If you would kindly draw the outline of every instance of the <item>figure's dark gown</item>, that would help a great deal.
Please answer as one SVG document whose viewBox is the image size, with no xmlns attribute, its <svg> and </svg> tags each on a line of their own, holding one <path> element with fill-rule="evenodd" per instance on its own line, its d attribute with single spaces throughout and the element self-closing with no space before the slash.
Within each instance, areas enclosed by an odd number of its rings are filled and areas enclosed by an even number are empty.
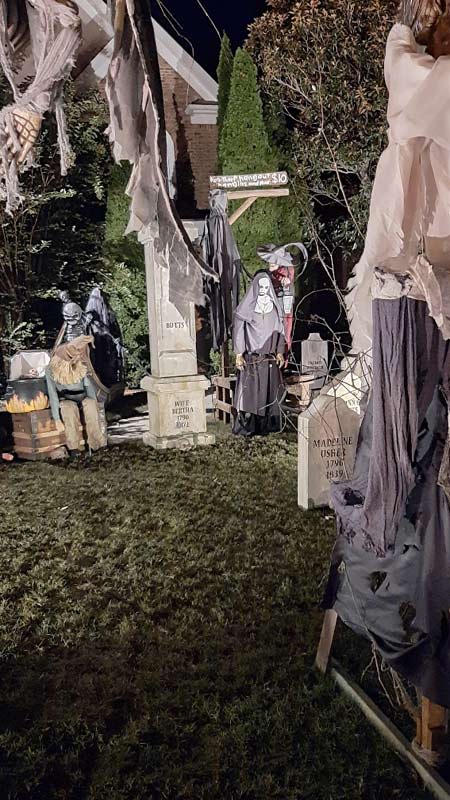
<svg viewBox="0 0 450 800">
<path fill-rule="evenodd" d="M 238 372 L 236 389 L 234 396 L 234 404 L 237 411 L 233 432 L 240 435 L 249 436 L 257 434 L 261 435 L 280 430 L 280 404 L 283 394 L 281 371 L 276 361 L 276 353 L 284 353 L 285 347 L 284 334 L 277 329 L 279 316 L 278 309 L 274 306 L 269 314 L 255 314 L 254 319 L 244 321 L 235 316 L 233 338 L 235 351 L 244 354 L 245 368 Z"/>
</svg>

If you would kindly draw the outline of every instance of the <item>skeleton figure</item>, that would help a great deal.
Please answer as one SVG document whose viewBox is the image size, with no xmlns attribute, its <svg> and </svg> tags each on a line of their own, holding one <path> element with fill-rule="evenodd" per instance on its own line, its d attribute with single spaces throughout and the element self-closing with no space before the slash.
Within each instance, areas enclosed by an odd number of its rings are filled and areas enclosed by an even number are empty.
<svg viewBox="0 0 450 800">
<path fill-rule="evenodd" d="M 70 71 L 81 40 L 80 23 L 77 6 L 70 0 L 0 0 L 0 65 L 13 91 L 14 102 L 0 110 L 0 196 L 6 197 L 8 213 L 17 208 L 21 200 L 18 179 L 18 174 L 33 165 L 34 159 L 33 149 L 39 136 L 43 115 L 51 109 L 55 112 L 57 122 L 62 174 L 66 174 L 71 160 L 71 156 L 64 118 L 62 93 L 64 81 Z M 35 70 L 35 75 L 24 91 L 19 87 L 16 69 L 17 55 L 30 40 Z"/>
<path fill-rule="evenodd" d="M 80 306 L 75 303 L 71 302 L 65 304 L 63 308 L 63 315 L 65 326 L 64 341 L 69 342 L 78 337 L 84 334 L 84 327 L 82 318 L 83 316 L 83 312 Z"/>
<path fill-rule="evenodd" d="M 76 338 L 86 333 L 86 322 L 84 313 L 81 307 L 76 303 L 72 301 L 68 292 L 64 290 L 60 292 L 60 298 L 63 304 L 62 310 L 62 314 L 64 322 L 58 338 L 58 344 L 72 341 Z"/>
</svg>

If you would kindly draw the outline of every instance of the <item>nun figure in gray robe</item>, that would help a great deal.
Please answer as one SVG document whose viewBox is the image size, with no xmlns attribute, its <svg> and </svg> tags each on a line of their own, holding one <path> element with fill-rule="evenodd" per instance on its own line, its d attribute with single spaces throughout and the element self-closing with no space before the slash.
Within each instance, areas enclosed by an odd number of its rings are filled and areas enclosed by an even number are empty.
<svg viewBox="0 0 450 800">
<path fill-rule="evenodd" d="M 233 340 L 233 348 L 236 355 L 237 383 L 234 398 L 234 405 L 237 412 L 233 429 L 234 434 L 245 436 L 263 435 L 280 430 L 280 404 L 283 394 L 283 385 L 281 371 L 284 361 L 285 344 L 283 314 L 268 271 L 264 270 L 256 273 L 245 296 L 234 313 Z"/>
</svg>

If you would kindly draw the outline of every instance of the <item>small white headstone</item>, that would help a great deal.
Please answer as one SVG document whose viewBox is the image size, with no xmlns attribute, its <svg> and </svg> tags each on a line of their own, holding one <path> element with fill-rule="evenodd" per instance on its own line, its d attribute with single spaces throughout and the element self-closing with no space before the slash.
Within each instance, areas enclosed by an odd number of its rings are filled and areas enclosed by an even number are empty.
<svg viewBox="0 0 450 800">
<path fill-rule="evenodd" d="M 313 402 L 309 409 L 298 417 L 298 505 L 304 509 L 319 506 L 328 506 L 330 502 L 330 483 L 348 479 L 352 475 L 360 424 L 360 415 L 341 398 L 321 393 Z"/>
<path fill-rule="evenodd" d="M 317 380 L 314 383 L 312 388 L 314 389 L 322 387 L 328 371 L 328 342 L 323 340 L 319 333 L 311 333 L 307 340 L 303 341 L 301 346 L 302 360 L 302 373 L 314 375 Z"/>
</svg>

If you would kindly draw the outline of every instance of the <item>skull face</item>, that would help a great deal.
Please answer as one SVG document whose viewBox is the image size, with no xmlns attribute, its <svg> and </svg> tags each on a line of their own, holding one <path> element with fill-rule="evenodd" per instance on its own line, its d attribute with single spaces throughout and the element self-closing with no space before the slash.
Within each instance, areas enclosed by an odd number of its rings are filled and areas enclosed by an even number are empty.
<svg viewBox="0 0 450 800">
<path fill-rule="evenodd" d="M 64 320 L 68 325 L 72 326 L 77 324 L 81 322 L 83 312 L 80 306 L 75 303 L 71 302 L 67 303 L 63 306 L 63 316 Z"/>
<path fill-rule="evenodd" d="M 264 276 L 259 279 L 258 284 L 258 294 L 261 298 L 262 297 L 269 295 L 270 289 L 270 281 L 269 277 Z"/>
</svg>

